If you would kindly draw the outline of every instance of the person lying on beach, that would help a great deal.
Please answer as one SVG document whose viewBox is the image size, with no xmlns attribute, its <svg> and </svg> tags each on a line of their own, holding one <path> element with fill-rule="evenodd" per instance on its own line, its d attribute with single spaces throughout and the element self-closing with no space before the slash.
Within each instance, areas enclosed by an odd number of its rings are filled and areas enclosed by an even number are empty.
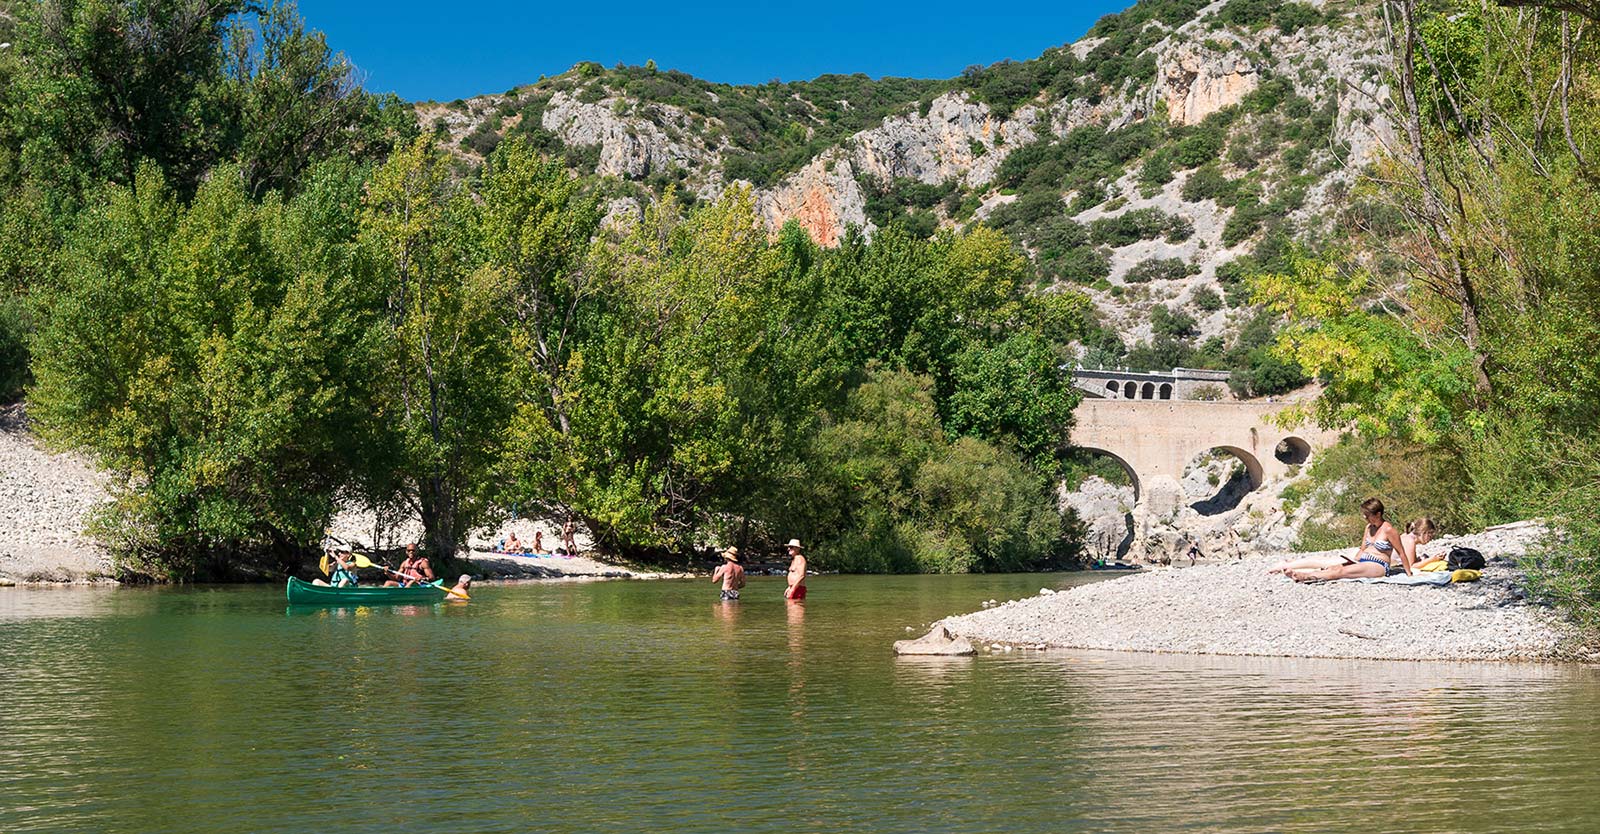
<svg viewBox="0 0 1600 834">
<path fill-rule="evenodd" d="M 1361 511 L 1366 523 L 1362 540 L 1353 557 L 1338 555 L 1304 557 L 1279 563 L 1268 571 L 1282 573 L 1297 581 L 1323 581 L 1348 578 L 1384 577 L 1389 572 L 1396 554 L 1400 556 L 1402 566 L 1409 576 L 1412 572 L 1412 559 L 1405 549 L 1398 533 L 1393 526 L 1384 519 L 1384 505 L 1377 498 L 1369 498 L 1361 504 Z"/>
</svg>

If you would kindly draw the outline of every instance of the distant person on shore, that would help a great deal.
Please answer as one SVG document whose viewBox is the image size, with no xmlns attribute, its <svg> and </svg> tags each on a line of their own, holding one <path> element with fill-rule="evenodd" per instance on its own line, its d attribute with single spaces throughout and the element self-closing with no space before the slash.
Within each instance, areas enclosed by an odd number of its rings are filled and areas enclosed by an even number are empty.
<svg viewBox="0 0 1600 834">
<path fill-rule="evenodd" d="M 425 581 L 432 582 L 435 578 L 429 559 L 424 555 L 419 554 L 415 543 L 406 545 L 406 558 L 401 564 L 397 571 L 404 578 L 386 582 L 385 586 L 411 587 Z"/>
<path fill-rule="evenodd" d="M 540 554 L 544 552 L 542 537 L 542 530 L 536 530 L 533 538 L 532 547 L 532 552 L 535 554 Z"/>
<path fill-rule="evenodd" d="M 513 553 L 521 553 L 523 549 L 522 543 L 513 530 L 508 535 L 506 547 L 508 552 Z"/>
<path fill-rule="evenodd" d="M 805 581 L 807 561 L 803 553 L 803 549 L 798 539 L 792 539 L 785 545 L 791 560 L 787 572 L 787 587 L 784 594 L 785 598 L 792 601 L 800 601 L 805 599 L 807 592 Z"/>
<path fill-rule="evenodd" d="M 745 583 L 745 570 L 739 563 L 740 554 L 737 547 L 731 546 L 721 552 L 723 563 L 716 568 L 712 577 L 713 582 L 720 581 L 722 585 L 720 599 L 724 601 L 738 601 L 741 590 Z"/>
<path fill-rule="evenodd" d="M 575 542 L 576 525 L 574 519 L 569 515 L 564 524 L 562 529 L 563 543 L 567 556 L 573 556 L 577 554 Z"/>
<path fill-rule="evenodd" d="M 1399 534 L 1392 525 L 1384 519 L 1385 508 L 1379 499 L 1370 498 L 1361 504 L 1361 512 L 1366 523 L 1361 541 L 1353 557 L 1340 555 L 1306 557 L 1277 564 L 1268 572 L 1280 572 L 1297 581 L 1321 581 L 1350 578 L 1374 578 L 1387 576 L 1397 555 L 1407 575 L 1412 573 L 1411 557 L 1406 551 Z"/>
</svg>

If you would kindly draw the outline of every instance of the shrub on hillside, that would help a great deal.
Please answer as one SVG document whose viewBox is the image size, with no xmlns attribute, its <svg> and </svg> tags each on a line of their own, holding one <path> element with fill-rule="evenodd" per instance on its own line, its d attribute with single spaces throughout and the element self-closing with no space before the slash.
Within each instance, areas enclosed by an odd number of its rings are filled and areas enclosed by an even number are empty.
<svg viewBox="0 0 1600 834">
<path fill-rule="evenodd" d="M 1144 283 L 1155 281 L 1175 280 L 1185 278 L 1194 271 L 1184 260 L 1177 258 L 1158 259 L 1152 258 L 1140 262 L 1128 271 L 1123 280 L 1127 283 Z"/>
<path fill-rule="evenodd" d="M 1142 241 L 1176 234 L 1185 239 L 1193 232 L 1192 224 L 1184 218 L 1169 215 L 1154 207 L 1129 211 L 1117 216 L 1097 219 L 1091 225 L 1091 238 L 1095 243 L 1119 247 Z"/>
</svg>

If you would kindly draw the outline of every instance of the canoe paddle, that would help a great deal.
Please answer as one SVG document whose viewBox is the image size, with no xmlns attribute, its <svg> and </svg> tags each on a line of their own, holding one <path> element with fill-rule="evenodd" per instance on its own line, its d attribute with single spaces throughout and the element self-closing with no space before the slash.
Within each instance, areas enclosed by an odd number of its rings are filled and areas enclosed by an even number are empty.
<svg viewBox="0 0 1600 834">
<path fill-rule="evenodd" d="M 372 562 L 369 558 L 361 554 L 352 554 L 357 568 L 370 568 L 375 567 L 406 580 L 415 580 L 419 578 L 405 574 L 381 564 Z M 451 587 L 444 587 L 441 579 L 433 583 L 421 583 L 425 584 L 431 584 L 444 590 L 450 595 L 470 600 L 468 595 Z"/>
</svg>

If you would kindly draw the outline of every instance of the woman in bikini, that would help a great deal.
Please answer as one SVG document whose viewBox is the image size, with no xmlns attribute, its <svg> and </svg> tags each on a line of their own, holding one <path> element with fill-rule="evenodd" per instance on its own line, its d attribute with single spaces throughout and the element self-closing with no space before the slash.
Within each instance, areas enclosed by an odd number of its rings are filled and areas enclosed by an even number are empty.
<svg viewBox="0 0 1600 834">
<path fill-rule="evenodd" d="M 1405 549 L 1400 536 L 1393 526 L 1384 519 L 1384 506 L 1377 498 L 1369 498 L 1361 504 L 1361 511 L 1366 522 L 1362 541 L 1354 556 L 1314 556 L 1281 563 L 1273 567 L 1269 572 L 1281 572 L 1298 581 L 1318 581 L 1348 578 L 1382 577 L 1387 574 L 1397 553 L 1407 573 L 1411 573 L 1412 556 Z"/>
</svg>

